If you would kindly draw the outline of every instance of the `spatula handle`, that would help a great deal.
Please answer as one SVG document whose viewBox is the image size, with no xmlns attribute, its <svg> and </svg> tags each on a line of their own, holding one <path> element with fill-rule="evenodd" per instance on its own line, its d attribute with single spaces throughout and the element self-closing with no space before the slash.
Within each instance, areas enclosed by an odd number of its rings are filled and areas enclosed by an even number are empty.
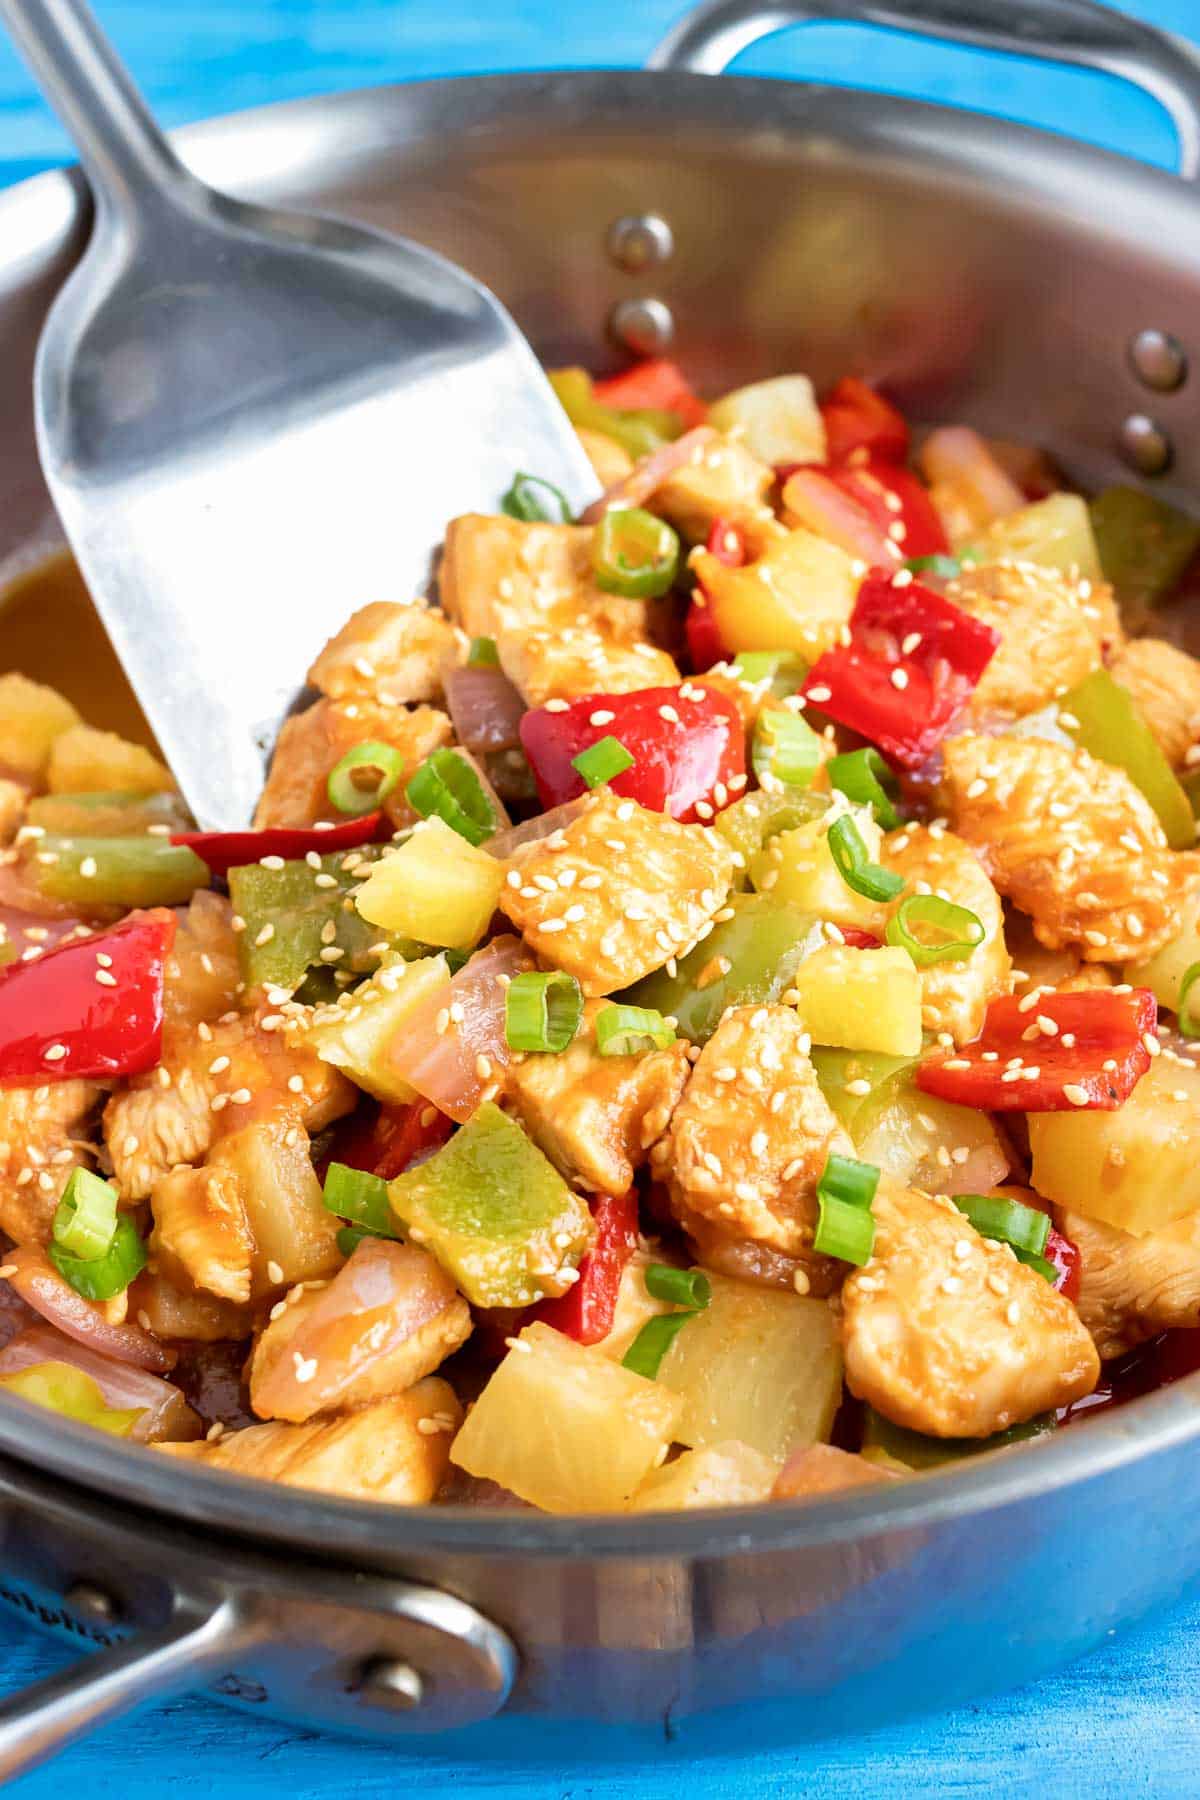
<svg viewBox="0 0 1200 1800">
<path fill-rule="evenodd" d="M 130 215 L 140 212 L 153 194 L 189 178 L 160 131 L 128 73 L 84 0 L 0 0 L 0 15 L 75 144 L 100 208 Z"/>
</svg>

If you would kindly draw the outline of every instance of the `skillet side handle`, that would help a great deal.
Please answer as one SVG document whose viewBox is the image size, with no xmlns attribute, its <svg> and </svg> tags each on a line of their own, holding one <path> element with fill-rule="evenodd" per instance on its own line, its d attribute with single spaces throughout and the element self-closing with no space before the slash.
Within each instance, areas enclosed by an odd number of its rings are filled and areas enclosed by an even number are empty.
<svg viewBox="0 0 1200 1800">
<path fill-rule="evenodd" d="M 64 1749 L 69 1743 L 150 1698 L 160 1699 L 194 1685 L 198 1672 L 246 1642 L 246 1627 L 232 1603 L 223 1600 L 207 1610 L 184 1607 L 163 1627 L 143 1633 L 80 1658 L 47 1677 L 0 1700 L 0 1785 L 5 1785 Z"/>
<path fill-rule="evenodd" d="M 877 25 L 981 48 L 1065 63 L 1109 73 L 1144 89 L 1164 107 L 1174 123 L 1179 143 L 1179 174 L 1191 183 L 1200 180 L 1200 52 L 1189 43 L 1094 0 L 1009 0 L 1001 9 L 994 0 L 707 0 L 682 18 L 651 54 L 648 68 L 719 75 L 737 55 L 762 38 L 793 25 L 820 21 Z"/>
</svg>

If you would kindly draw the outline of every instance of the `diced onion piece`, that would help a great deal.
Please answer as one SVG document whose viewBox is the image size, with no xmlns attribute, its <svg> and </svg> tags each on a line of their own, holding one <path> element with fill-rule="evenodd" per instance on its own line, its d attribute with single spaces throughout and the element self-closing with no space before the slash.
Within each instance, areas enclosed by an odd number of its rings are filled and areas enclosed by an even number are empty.
<svg viewBox="0 0 1200 1800">
<path fill-rule="evenodd" d="M 519 724 L 526 707 L 518 691 L 497 665 L 470 664 L 447 671 L 444 681 L 447 707 L 459 742 L 474 755 L 485 755 L 513 748 L 519 743 Z M 475 640 L 490 643 L 495 652 L 493 640 Z"/>
<path fill-rule="evenodd" d="M 111 1325 L 99 1306 L 84 1298 L 60 1275 L 40 1249 L 26 1244 L 6 1253 L 5 1264 L 12 1272 L 7 1279 L 23 1300 L 69 1338 L 121 1363 L 162 1372 L 173 1367 L 174 1354 L 143 1330 L 131 1324 Z"/>
<path fill-rule="evenodd" d="M 632 471 L 611 487 L 585 510 L 580 519 L 583 525 L 595 524 L 611 508 L 635 508 L 643 506 L 670 477 L 702 456 L 719 442 L 719 434 L 708 425 L 697 427 L 638 462 Z"/>
<path fill-rule="evenodd" d="M 48 1324 L 40 1323 L 29 1326 L 0 1351 L 0 1373 L 5 1375 L 48 1362 L 70 1364 L 92 1379 L 102 1392 L 105 1404 L 115 1411 L 136 1410 L 140 1414 L 129 1433 L 133 1442 L 185 1441 L 199 1437 L 203 1425 L 179 1388 L 144 1370 L 120 1363 L 75 1341 Z"/>
<path fill-rule="evenodd" d="M 505 1035 L 507 999 L 505 982 L 531 967 L 533 959 L 519 939 L 507 934 L 495 939 L 469 959 L 447 987 L 412 1016 L 401 1039 L 391 1049 L 391 1064 L 400 1077 L 447 1115 L 462 1124 L 474 1114 L 485 1091 L 499 1083 L 512 1054 Z"/>
</svg>

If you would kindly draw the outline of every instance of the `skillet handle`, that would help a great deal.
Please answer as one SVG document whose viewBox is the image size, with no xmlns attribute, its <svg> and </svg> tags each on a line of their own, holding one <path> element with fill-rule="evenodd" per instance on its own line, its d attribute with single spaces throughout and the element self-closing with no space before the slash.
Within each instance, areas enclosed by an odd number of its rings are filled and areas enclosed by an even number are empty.
<svg viewBox="0 0 1200 1800">
<path fill-rule="evenodd" d="M 651 54 L 648 68 L 719 75 L 739 53 L 762 38 L 793 25 L 820 21 L 877 25 L 977 47 L 1061 62 L 1113 74 L 1149 92 L 1170 114 L 1179 140 L 1180 176 L 1189 181 L 1200 181 L 1200 52 L 1183 40 L 1093 0 L 1007 0 L 1002 9 L 994 0 L 707 0 L 682 18 Z"/>
</svg>

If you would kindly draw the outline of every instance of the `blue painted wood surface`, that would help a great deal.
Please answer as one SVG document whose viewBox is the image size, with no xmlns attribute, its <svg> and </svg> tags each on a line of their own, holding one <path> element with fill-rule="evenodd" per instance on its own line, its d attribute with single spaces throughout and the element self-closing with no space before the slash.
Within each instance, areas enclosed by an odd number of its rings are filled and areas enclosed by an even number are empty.
<svg viewBox="0 0 1200 1800">
<path fill-rule="evenodd" d="M 728 1723 L 724 1743 L 685 1727 L 674 1742 L 633 1731 L 605 1758 L 564 1736 L 561 1756 L 496 1766 L 417 1758 L 271 1724 L 197 1699 L 177 1700 L 118 1723 L 20 1784 L 22 1800 L 60 1800 L 69 1793 L 124 1800 L 301 1800 L 342 1793 L 366 1800 L 456 1792 L 498 1800 L 646 1800 L 686 1789 L 690 1800 L 869 1800 L 1008 1796 L 1179 1797 L 1200 1795 L 1200 1596 L 1193 1595 L 1172 1612 L 1133 1630 L 1062 1675 L 990 1703 L 798 1752 L 759 1748 Z M 279 99 L 377 82 L 518 68 L 639 63 L 682 8 L 679 0 L 248 0 L 96 0 L 104 19 L 161 116 L 170 124 Z M 1174 161 L 1171 127 L 1153 101 L 1108 79 L 847 27 L 809 26 L 754 48 L 737 65 L 746 73 L 846 82 L 985 110 L 1082 137 L 1169 168 Z M 66 143 L 13 53 L 0 41 L 0 186 L 66 158 Z M 0 1620 L 5 1690 L 36 1678 L 64 1660 L 60 1647 Z M 1126 0 L 1128 11 L 1200 39 L 1200 0 Z"/>
</svg>

